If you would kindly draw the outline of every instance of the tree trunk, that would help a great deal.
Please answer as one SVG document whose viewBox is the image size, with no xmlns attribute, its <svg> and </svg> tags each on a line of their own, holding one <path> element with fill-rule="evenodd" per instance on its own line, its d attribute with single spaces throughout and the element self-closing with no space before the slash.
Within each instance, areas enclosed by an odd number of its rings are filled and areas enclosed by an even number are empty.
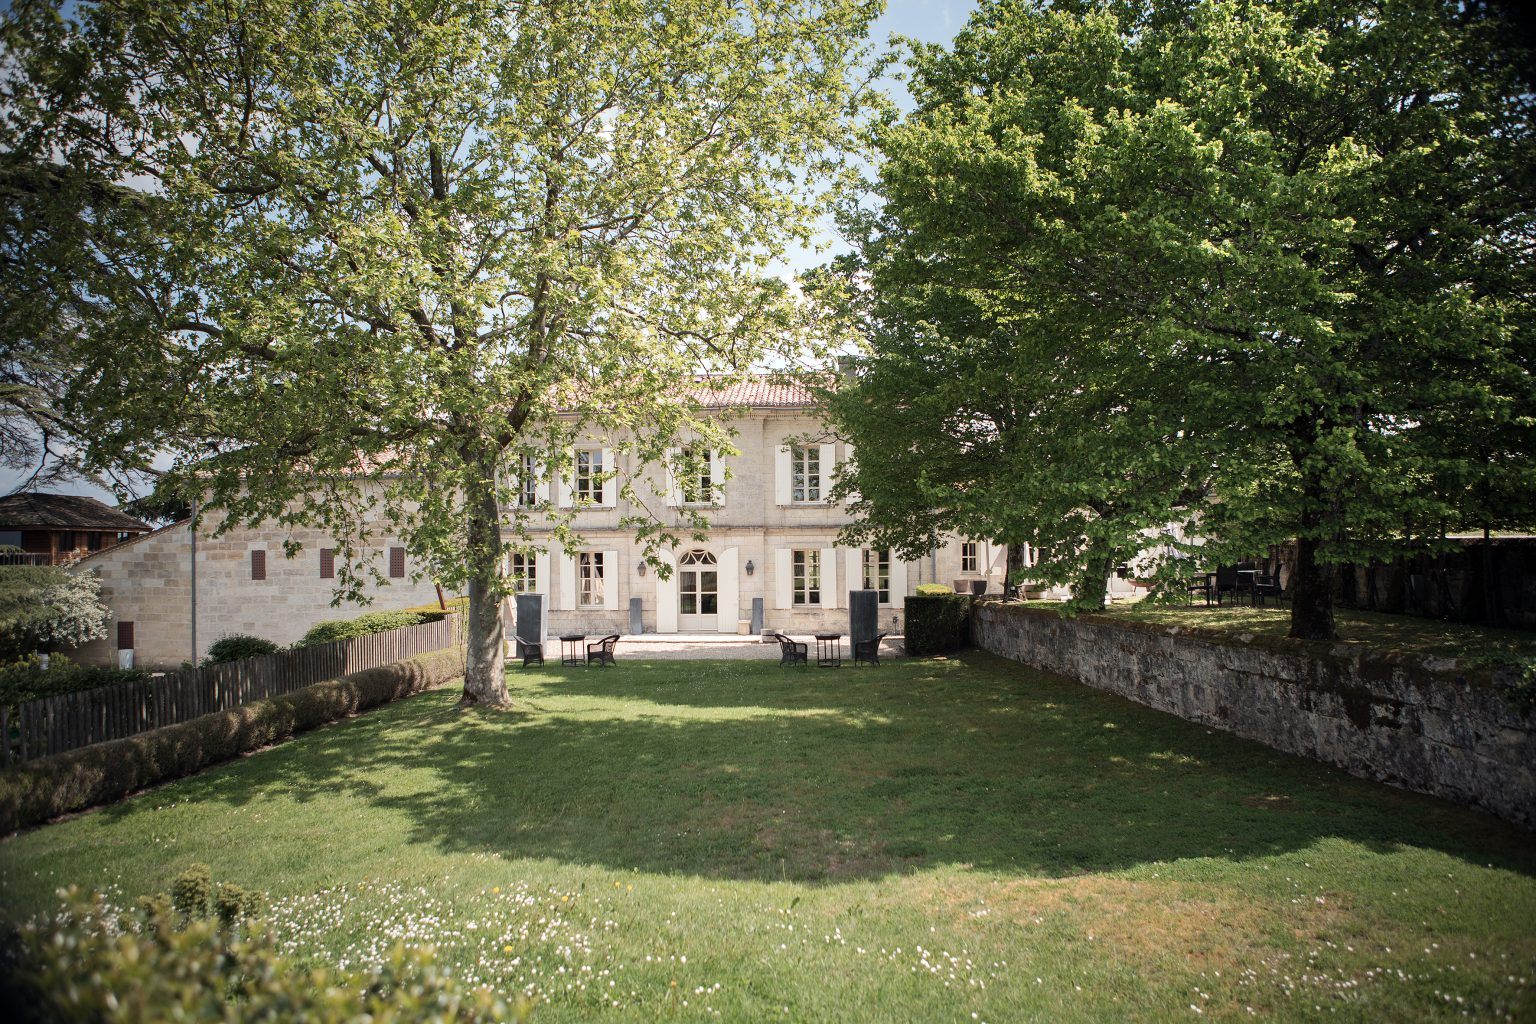
<svg viewBox="0 0 1536 1024">
<path fill-rule="evenodd" d="M 479 486 L 466 493 L 467 538 L 473 571 L 468 584 L 469 607 L 468 613 L 466 675 L 461 705 L 505 706 L 510 703 L 505 677 L 504 628 L 501 612 L 500 519 L 493 469 L 482 473 Z"/>
<path fill-rule="evenodd" d="M 1302 537 L 1297 540 L 1297 558 L 1292 579 L 1292 609 L 1290 637 L 1309 640 L 1337 640 L 1333 593 L 1336 571 L 1334 565 L 1321 563 L 1317 557 L 1319 544 L 1315 538 Z"/>
<path fill-rule="evenodd" d="M 1104 610 L 1108 603 L 1110 576 L 1118 562 L 1118 552 L 1091 546 L 1086 555 L 1083 571 L 1074 590 L 1074 606 L 1095 610 Z"/>
<path fill-rule="evenodd" d="M 1014 581 L 1026 569 L 1025 562 L 1025 546 L 1020 543 L 1013 543 L 1008 545 L 1007 550 L 1004 584 L 1004 595 L 1006 599 L 1013 595 L 1015 585 Z"/>
</svg>

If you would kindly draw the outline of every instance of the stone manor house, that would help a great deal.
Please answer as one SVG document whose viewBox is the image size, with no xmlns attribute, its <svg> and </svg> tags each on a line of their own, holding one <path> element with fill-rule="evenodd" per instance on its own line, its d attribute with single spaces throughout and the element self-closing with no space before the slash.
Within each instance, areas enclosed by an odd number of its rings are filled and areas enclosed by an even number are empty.
<svg viewBox="0 0 1536 1024">
<path fill-rule="evenodd" d="M 698 501 L 712 523 L 707 542 L 683 544 L 661 556 L 674 570 L 665 581 L 645 562 L 631 533 L 619 525 L 627 510 L 609 473 L 630 473 L 623 456 L 595 441 L 574 451 L 574 479 L 546 479 L 535 471 L 518 480 L 518 500 L 534 511 L 535 557 L 513 556 L 507 568 L 518 590 L 546 595 L 549 633 L 628 634 L 630 601 L 638 597 L 646 632 L 735 634 L 749 629 L 754 598 L 763 599 L 765 628 L 795 635 L 848 630 L 847 591 L 867 588 L 879 591 L 881 630 L 900 633 L 904 598 L 923 582 L 983 582 L 995 593 L 1003 584 L 1005 549 L 986 542 L 947 537 L 923 559 L 903 563 L 887 551 L 839 546 L 836 535 L 851 520 L 846 508 L 828 498 L 837 466 L 854 455 L 847 445 L 828 437 L 807 393 L 798 387 L 762 377 L 708 392 L 706 402 L 736 431 L 735 454 L 692 452 L 699 480 L 648 480 L 635 486 L 655 492 L 652 514 L 682 514 Z M 331 605 L 335 569 L 326 538 L 315 531 L 272 527 L 197 538 L 197 636 L 200 657 L 214 640 L 231 633 L 248 633 L 287 645 L 319 621 L 358 614 L 365 608 Z M 185 521 L 90 556 L 76 566 L 99 574 L 113 618 L 110 636 L 75 653 L 77 660 L 109 661 L 130 648 L 138 665 L 177 666 L 190 658 L 191 538 Z M 416 569 L 400 542 L 380 533 L 375 556 L 389 586 L 368 585 L 369 609 L 404 608 L 437 600 L 431 579 L 411 579 Z M 540 525 L 540 507 L 577 511 L 574 526 L 584 543 L 563 551 Z M 288 538 L 304 545 L 293 560 L 282 555 Z"/>
</svg>

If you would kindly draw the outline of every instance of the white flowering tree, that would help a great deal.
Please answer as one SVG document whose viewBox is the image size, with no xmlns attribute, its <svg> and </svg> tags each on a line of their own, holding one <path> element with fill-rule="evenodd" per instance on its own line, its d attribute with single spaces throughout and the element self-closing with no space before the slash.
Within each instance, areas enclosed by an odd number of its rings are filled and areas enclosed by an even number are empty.
<svg viewBox="0 0 1536 1024">
<path fill-rule="evenodd" d="M 72 573 L 53 566 L 0 566 L 0 654 L 8 658 L 78 646 L 105 637 L 108 610 L 100 598 L 100 580 L 92 573 Z"/>
</svg>

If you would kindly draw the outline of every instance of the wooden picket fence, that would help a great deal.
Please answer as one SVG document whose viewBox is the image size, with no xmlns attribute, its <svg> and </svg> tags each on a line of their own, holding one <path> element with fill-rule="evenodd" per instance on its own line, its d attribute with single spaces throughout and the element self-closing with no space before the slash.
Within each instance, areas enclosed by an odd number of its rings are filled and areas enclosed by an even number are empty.
<svg viewBox="0 0 1536 1024">
<path fill-rule="evenodd" d="M 216 665 L 151 676 L 145 679 L 0 706 L 0 767 L 177 723 L 299 689 L 306 686 L 462 643 L 461 615 L 449 615 L 445 619 L 355 638 Z"/>
</svg>

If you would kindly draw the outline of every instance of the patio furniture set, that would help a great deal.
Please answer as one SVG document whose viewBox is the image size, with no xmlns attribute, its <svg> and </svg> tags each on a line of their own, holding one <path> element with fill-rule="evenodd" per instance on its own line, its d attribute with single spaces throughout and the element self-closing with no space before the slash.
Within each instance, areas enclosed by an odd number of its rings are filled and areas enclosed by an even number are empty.
<svg viewBox="0 0 1536 1024">
<path fill-rule="evenodd" d="M 559 637 L 561 648 L 561 665 L 567 667 L 596 664 L 606 666 L 616 664 L 614 653 L 620 636 L 616 634 L 605 636 L 590 644 L 586 643 L 587 634 L 567 634 Z M 521 657 L 524 669 L 534 664 L 542 666 L 544 662 L 543 644 L 517 638 L 516 643 L 517 656 Z"/>
<path fill-rule="evenodd" d="M 823 668 L 837 668 L 842 666 L 842 633 L 820 633 L 813 636 L 816 647 L 816 666 Z M 795 640 L 781 633 L 772 633 L 774 640 L 779 644 L 781 652 L 780 666 L 809 665 L 809 643 Z M 852 649 L 854 666 L 864 663 L 880 665 L 879 650 L 880 644 L 888 634 L 882 633 L 874 637 L 853 642 Z"/>
<path fill-rule="evenodd" d="M 1198 574 L 1188 581 L 1188 595 L 1191 604 L 1197 595 L 1203 596 L 1208 607 L 1214 601 L 1219 607 L 1224 596 L 1230 595 L 1234 604 L 1241 603 L 1245 595 L 1253 606 L 1262 606 L 1269 596 L 1281 601 L 1284 596 L 1277 563 L 1271 568 L 1262 568 L 1252 562 L 1240 562 L 1235 565 L 1220 567 L 1213 572 Z"/>
</svg>

